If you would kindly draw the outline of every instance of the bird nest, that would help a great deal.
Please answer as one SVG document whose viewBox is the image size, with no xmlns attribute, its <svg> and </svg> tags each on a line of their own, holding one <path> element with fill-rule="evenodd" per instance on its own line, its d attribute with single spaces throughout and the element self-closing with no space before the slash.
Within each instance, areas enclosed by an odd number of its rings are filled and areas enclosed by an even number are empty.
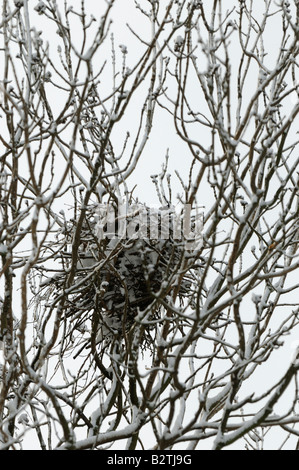
<svg viewBox="0 0 299 470">
<path fill-rule="evenodd" d="M 122 338 L 138 325 L 142 327 L 141 345 L 149 346 L 153 340 L 152 332 L 157 324 L 162 321 L 162 314 L 169 301 L 178 300 L 183 303 L 191 294 L 192 279 L 188 271 L 194 250 L 195 221 L 188 234 L 191 234 L 192 244 L 188 246 L 190 239 L 183 235 L 182 221 L 168 208 L 153 210 L 141 204 L 132 204 L 124 210 L 118 210 L 117 215 L 114 207 L 104 204 L 91 207 L 86 213 L 82 226 L 78 229 L 78 221 L 71 221 L 65 234 L 65 246 L 69 246 L 69 251 L 61 254 L 64 265 L 72 259 L 74 246 L 71 242 L 76 231 L 80 229 L 80 242 L 77 248 L 77 267 L 75 277 L 66 302 L 65 309 L 66 318 L 70 318 L 80 326 L 89 318 L 92 323 L 91 331 L 96 332 L 94 336 L 96 344 L 108 345 L 116 338 Z M 55 283 L 56 289 L 60 290 L 64 289 L 67 272 L 63 275 L 56 276 Z"/>
</svg>

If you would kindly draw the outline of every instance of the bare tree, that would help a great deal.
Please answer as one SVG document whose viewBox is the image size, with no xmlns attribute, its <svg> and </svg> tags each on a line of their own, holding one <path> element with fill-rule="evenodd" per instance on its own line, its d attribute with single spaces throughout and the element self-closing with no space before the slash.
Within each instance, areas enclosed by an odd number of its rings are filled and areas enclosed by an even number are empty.
<svg viewBox="0 0 299 470">
<path fill-rule="evenodd" d="M 298 330 L 298 168 L 298 53 L 299 1 L 243 0 L 220 1 L 182 0 L 128 2 L 136 20 L 125 27 L 136 47 L 133 54 L 112 22 L 122 2 L 115 0 L 98 2 L 92 15 L 89 0 L 74 6 L 69 2 L 3 0 L 1 21 L 0 242 L 1 334 L 0 431 L 1 449 L 39 448 L 44 449 L 220 449 L 235 444 L 241 449 L 296 448 L 299 433 L 297 416 L 299 352 L 288 345 Z M 135 196 L 136 170 L 152 141 L 152 131 L 164 116 L 174 124 L 165 130 L 169 148 L 161 169 L 153 168 L 152 182 L 157 195 L 157 208 Z M 184 161 L 178 161 L 173 138 L 184 143 Z M 178 168 L 171 177 L 169 166 Z M 173 186 L 180 187 L 178 197 Z"/>
</svg>

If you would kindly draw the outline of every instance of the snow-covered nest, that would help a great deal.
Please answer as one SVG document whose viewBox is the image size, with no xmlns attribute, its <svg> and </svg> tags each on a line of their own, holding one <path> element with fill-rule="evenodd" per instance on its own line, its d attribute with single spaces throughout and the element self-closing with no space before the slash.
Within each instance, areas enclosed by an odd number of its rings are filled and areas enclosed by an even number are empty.
<svg viewBox="0 0 299 470">
<path fill-rule="evenodd" d="M 92 329 L 97 331 L 96 343 L 110 344 L 113 338 L 122 337 L 128 333 L 137 320 L 143 331 L 141 344 L 151 345 L 152 337 L 151 332 L 156 324 L 161 320 L 161 313 L 169 301 L 182 301 L 192 294 L 192 279 L 188 271 L 194 248 L 194 244 L 187 245 L 187 239 L 183 235 L 181 221 L 170 208 L 150 209 L 142 204 L 138 203 L 117 211 L 112 207 L 104 204 L 90 207 L 86 214 L 81 232 L 76 275 L 73 283 L 74 287 L 67 299 L 66 317 L 82 323 L 88 319 L 92 321 Z M 78 221 L 73 220 L 66 234 L 69 253 L 62 252 L 61 256 L 66 258 L 71 256 L 71 239 L 76 230 Z M 56 277 L 56 287 L 63 289 L 67 274 Z M 194 236 L 194 226 L 190 234 Z"/>
</svg>

